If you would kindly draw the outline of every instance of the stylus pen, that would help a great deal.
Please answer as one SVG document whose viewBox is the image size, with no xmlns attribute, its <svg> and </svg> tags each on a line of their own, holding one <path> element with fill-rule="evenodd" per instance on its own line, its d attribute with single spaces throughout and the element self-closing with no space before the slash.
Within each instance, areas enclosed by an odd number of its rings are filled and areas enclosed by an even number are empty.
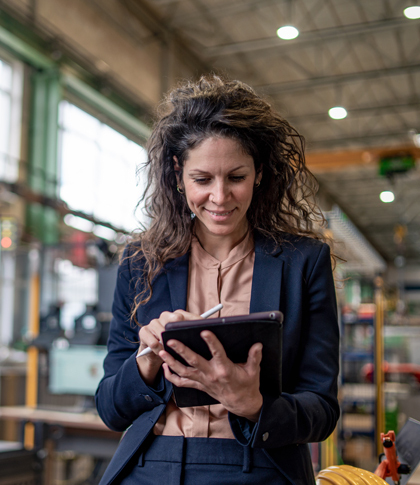
<svg viewBox="0 0 420 485">
<path fill-rule="evenodd" d="M 223 308 L 223 304 L 219 304 L 202 314 L 201 317 L 204 318 L 204 319 L 209 317 L 215 313 Z M 148 354 L 153 350 L 149 347 L 146 348 L 137 355 L 137 358 Z"/>
</svg>

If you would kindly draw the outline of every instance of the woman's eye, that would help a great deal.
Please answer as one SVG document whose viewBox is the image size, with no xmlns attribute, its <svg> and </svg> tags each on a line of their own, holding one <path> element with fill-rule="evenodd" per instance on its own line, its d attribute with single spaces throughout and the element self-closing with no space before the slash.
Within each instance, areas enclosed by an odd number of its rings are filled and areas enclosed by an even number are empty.
<svg viewBox="0 0 420 485">
<path fill-rule="evenodd" d="M 208 183 L 212 180 L 211 179 L 210 177 L 202 177 L 198 178 L 194 178 L 193 180 L 195 184 L 196 183 L 203 185 Z M 235 183 L 243 181 L 247 177 L 243 176 L 238 176 L 232 175 L 234 176 L 229 176 L 229 179 L 230 181 Z"/>
<path fill-rule="evenodd" d="M 233 182 L 239 182 L 245 180 L 245 176 L 232 176 L 230 177 Z"/>
</svg>

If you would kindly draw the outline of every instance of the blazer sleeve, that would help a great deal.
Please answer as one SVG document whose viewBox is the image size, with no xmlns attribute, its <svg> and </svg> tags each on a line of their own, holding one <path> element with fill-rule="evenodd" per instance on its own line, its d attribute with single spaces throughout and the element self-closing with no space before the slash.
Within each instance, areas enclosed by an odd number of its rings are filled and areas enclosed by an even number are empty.
<svg viewBox="0 0 420 485">
<path fill-rule="evenodd" d="M 241 444 L 261 448 L 276 448 L 287 445 L 322 441 L 328 437 L 334 429 L 339 416 L 339 407 L 337 397 L 337 384 L 339 365 L 339 333 L 334 285 L 331 267 L 329 246 L 324 243 L 312 259 L 315 262 L 308 266 L 304 279 L 303 301 L 296 301 L 295 305 L 302 305 L 302 317 L 300 341 L 296 343 L 296 372 L 293 378 L 295 382 L 293 392 L 285 392 L 277 399 L 264 395 L 262 408 L 259 420 L 255 425 L 247 420 L 231 414 L 229 418 L 234 435 Z"/>
<path fill-rule="evenodd" d="M 117 280 L 112 309 L 113 317 L 110 326 L 109 338 L 107 343 L 108 353 L 104 361 L 104 376 L 98 386 L 95 396 L 97 410 L 104 423 L 111 429 L 117 431 L 123 431 L 128 428 L 137 417 L 164 402 L 162 397 L 165 387 L 165 383 L 162 373 L 159 374 L 159 379 L 155 389 L 148 387 L 142 379 L 138 370 L 136 359 L 139 343 L 138 331 L 139 327 L 131 320 L 130 316 L 135 294 L 135 275 L 132 274 L 130 251 L 127 247 L 118 271 Z"/>
</svg>

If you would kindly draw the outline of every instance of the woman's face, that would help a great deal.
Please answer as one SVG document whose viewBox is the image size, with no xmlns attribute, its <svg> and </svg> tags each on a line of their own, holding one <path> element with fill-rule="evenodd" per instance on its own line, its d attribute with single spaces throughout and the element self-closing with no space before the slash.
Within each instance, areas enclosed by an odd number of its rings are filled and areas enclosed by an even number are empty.
<svg viewBox="0 0 420 485">
<path fill-rule="evenodd" d="M 233 139 L 212 137 L 205 140 L 197 147 L 189 151 L 187 159 L 184 164 L 183 175 L 183 183 L 188 206 L 196 216 L 197 231 L 200 237 L 213 236 L 227 237 L 234 242 L 239 241 L 248 229 L 246 214 L 251 203 L 255 183 L 259 182 L 260 175 L 256 178 L 253 158 L 244 152 L 239 143 Z"/>
</svg>

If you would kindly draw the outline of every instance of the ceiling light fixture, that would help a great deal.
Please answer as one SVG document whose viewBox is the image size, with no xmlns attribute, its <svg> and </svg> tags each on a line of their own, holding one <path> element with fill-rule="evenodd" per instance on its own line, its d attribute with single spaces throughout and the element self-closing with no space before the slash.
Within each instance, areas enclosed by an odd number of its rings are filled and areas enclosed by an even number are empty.
<svg viewBox="0 0 420 485">
<path fill-rule="evenodd" d="M 409 134 L 412 140 L 414 145 L 418 148 L 420 148 L 420 133 L 415 130 L 411 130 L 410 129 Z"/>
<path fill-rule="evenodd" d="M 385 203 L 390 203 L 394 201 L 395 197 L 393 192 L 391 191 L 384 191 L 380 193 L 380 200 Z"/>
<path fill-rule="evenodd" d="M 338 119 L 343 119 L 347 117 L 347 110 L 343 107 L 339 106 L 336 106 L 328 110 L 328 112 L 329 116 L 333 119 L 340 120 Z"/>
<path fill-rule="evenodd" d="M 420 17 L 420 6 L 412 6 L 404 9 L 404 15 L 409 19 L 419 19 Z"/>
<path fill-rule="evenodd" d="M 296 38 L 299 34 L 299 30 L 295 27 L 291 25 L 287 25 L 280 27 L 277 31 L 277 36 L 280 38 L 284 40 L 290 40 Z"/>
</svg>

